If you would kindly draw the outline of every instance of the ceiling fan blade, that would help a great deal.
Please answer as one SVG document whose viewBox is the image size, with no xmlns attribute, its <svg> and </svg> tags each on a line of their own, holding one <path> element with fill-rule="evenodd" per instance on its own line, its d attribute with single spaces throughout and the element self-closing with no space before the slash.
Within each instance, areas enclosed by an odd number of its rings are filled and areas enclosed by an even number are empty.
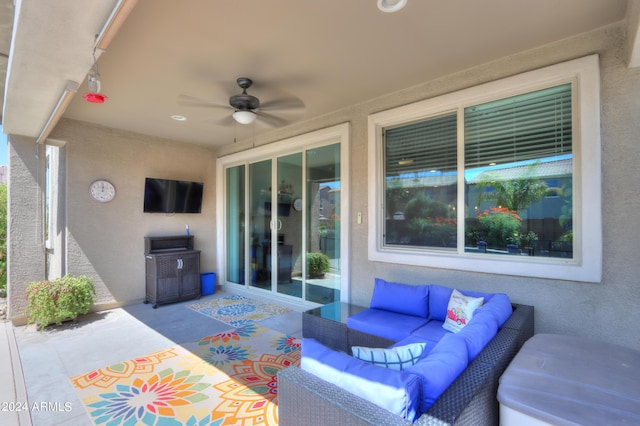
<svg viewBox="0 0 640 426">
<path fill-rule="evenodd" d="M 231 126 L 235 124 L 235 121 L 231 115 L 227 115 L 221 118 L 206 120 L 213 123 L 217 125 L 226 126 Z"/>
<path fill-rule="evenodd" d="M 305 108 L 304 102 L 300 99 L 296 97 L 290 97 L 286 98 L 275 99 L 261 103 L 260 108 L 262 110 L 287 110 L 300 109 Z"/>
<path fill-rule="evenodd" d="M 289 121 L 261 111 L 254 111 L 254 112 L 262 122 L 263 122 L 274 127 L 281 127 L 289 124 Z"/>
<path fill-rule="evenodd" d="M 225 105 L 201 98 L 193 96 L 181 94 L 178 99 L 178 102 L 188 104 L 192 106 L 197 106 L 212 107 L 230 109 L 232 108 L 228 105 Z"/>
</svg>

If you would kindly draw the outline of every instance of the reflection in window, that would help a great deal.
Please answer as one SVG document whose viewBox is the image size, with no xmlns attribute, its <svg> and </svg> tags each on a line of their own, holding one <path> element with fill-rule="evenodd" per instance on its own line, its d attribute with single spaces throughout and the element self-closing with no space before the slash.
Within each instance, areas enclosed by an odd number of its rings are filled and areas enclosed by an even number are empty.
<svg viewBox="0 0 640 426">
<path fill-rule="evenodd" d="M 450 114 L 445 116 L 386 130 L 385 135 L 385 240 L 384 245 L 405 245 L 436 248 L 456 248 L 457 158 L 457 123 L 455 114 Z"/>
<path fill-rule="evenodd" d="M 572 257 L 572 108 L 571 83 L 466 108 L 464 113 L 465 127 L 465 197 L 467 203 L 465 230 L 465 248 L 486 253 L 565 257 Z"/>
</svg>

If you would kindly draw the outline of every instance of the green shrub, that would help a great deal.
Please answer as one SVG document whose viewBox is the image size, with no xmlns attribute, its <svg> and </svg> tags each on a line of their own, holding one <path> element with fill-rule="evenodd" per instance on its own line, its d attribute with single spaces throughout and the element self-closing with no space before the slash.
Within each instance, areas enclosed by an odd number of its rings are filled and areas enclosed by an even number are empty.
<svg viewBox="0 0 640 426">
<path fill-rule="evenodd" d="M 506 208 L 493 207 L 489 210 L 479 214 L 478 217 L 482 232 L 489 247 L 500 249 L 505 247 L 509 244 L 517 244 L 522 220 L 517 213 Z"/>
<path fill-rule="evenodd" d="M 408 202 L 404 213 L 406 221 L 416 218 L 425 218 L 429 217 L 436 218 L 445 218 L 449 217 L 450 212 L 446 204 L 428 197 L 423 194 L 419 194 Z"/>
<path fill-rule="evenodd" d="M 30 283 L 27 288 L 27 315 L 29 324 L 35 323 L 40 330 L 52 323 L 60 325 L 62 321 L 70 319 L 75 320 L 79 315 L 88 313 L 94 301 L 95 290 L 92 279 L 86 276 L 73 277 L 68 275 L 52 281 L 42 281 Z"/>
<path fill-rule="evenodd" d="M 422 218 L 418 217 L 408 221 L 407 229 L 410 233 L 410 241 L 416 245 L 440 247 L 446 247 L 450 245 L 452 241 L 455 241 L 456 233 L 456 224 L 455 220 L 440 217 L 432 218 L 433 217 Z"/>
<path fill-rule="evenodd" d="M 306 254 L 307 268 L 307 273 L 308 277 L 320 277 L 330 270 L 329 259 L 327 255 L 323 253 L 319 252 L 311 252 Z"/>
</svg>

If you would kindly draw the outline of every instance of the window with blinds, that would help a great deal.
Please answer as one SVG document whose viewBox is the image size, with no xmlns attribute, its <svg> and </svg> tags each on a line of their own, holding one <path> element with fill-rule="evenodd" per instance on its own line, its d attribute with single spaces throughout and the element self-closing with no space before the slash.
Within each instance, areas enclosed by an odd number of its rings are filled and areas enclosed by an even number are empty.
<svg viewBox="0 0 640 426">
<path fill-rule="evenodd" d="M 368 190 L 368 257 L 371 261 L 484 273 L 601 283 L 602 271 L 602 223 L 600 66 L 597 54 L 533 70 L 370 114 L 368 118 L 368 173 L 371 183 Z"/>
<path fill-rule="evenodd" d="M 385 191 L 384 245 L 444 250 L 457 250 L 459 241 L 464 241 L 464 251 L 487 255 L 515 255 L 558 257 L 572 257 L 572 87 L 570 83 L 463 108 L 453 112 L 383 130 Z M 465 194 L 464 221 L 459 221 L 457 209 L 459 190 Z M 464 188 L 459 188 L 458 172 L 464 168 Z M 464 164 L 457 156 L 459 145 L 464 144 Z M 464 135 L 464 140 L 457 140 L 460 132 Z"/>
<path fill-rule="evenodd" d="M 442 249 L 456 248 L 457 228 L 455 218 L 455 208 L 457 200 L 457 114 L 453 113 L 390 129 L 385 130 L 385 184 L 386 200 L 385 243 L 389 245 L 401 245 Z"/>
<path fill-rule="evenodd" d="M 464 112 L 465 156 L 465 169 L 469 168 L 531 160 L 572 153 L 572 99 L 571 84 L 562 85 L 467 108 Z"/>
<path fill-rule="evenodd" d="M 387 177 L 391 177 L 417 173 L 434 170 L 447 171 L 457 171 L 457 123 L 456 114 L 450 114 L 445 116 L 431 119 L 396 128 L 386 129 L 385 134 L 385 173 Z"/>
</svg>

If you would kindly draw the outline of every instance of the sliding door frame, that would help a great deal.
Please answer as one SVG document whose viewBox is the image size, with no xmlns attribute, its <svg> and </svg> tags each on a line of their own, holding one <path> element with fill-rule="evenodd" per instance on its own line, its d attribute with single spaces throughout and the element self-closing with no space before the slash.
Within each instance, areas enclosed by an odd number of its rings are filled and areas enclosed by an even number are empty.
<svg viewBox="0 0 640 426">
<path fill-rule="evenodd" d="M 216 164 L 216 209 L 217 269 L 218 283 L 228 291 L 236 293 L 258 294 L 262 297 L 270 297 L 285 301 L 294 302 L 294 298 L 276 293 L 252 288 L 244 284 L 231 283 L 227 281 L 227 225 L 226 208 L 227 198 L 226 194 L 227 176 L 226 170 L 231 167 L 243 165 L 248 167 L 250 163 L 299 152 L 305 152 L 305 150 L 340 143 L 340 203 L 341 207 L 340 246 L 340 298 L 342 302 L 349 302 L 350 263 L 349 259 L 350 223 L 349 188 L 349 146 L 350 126 L 348 122 L 338 125 L 285 139 L 276 142 L 217 158 Z M 313 307 L 318 305 L 312 302 L 306 301 L 301 298 L 298 303 L 301 307 Z"/>
</svg>

